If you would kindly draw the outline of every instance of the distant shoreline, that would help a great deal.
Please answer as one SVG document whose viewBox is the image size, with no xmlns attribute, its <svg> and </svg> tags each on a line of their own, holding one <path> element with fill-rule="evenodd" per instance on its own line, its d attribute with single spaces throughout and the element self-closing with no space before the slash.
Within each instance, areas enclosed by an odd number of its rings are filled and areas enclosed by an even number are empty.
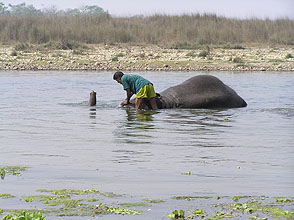
<svg viewBox="0 0 294 220">
<path fill-rule="evenodd" d="M 259 46 L 242 48 L 227 48 L 207 47 L 200 49 L 167 49 L 152 45 L 137 46 L 127 45 L 89 45 L 85 48 L 80 48 L 72 50 L 40 49 L 36 45 L 29 48 L 18 49 L 14 46 L 8 45 L 0 45 L 0 70 L 14 70 L 21 71 L 36 70 L 40 71 L 44 70 L 69 71 L 114 71 L 118 70 L 127 71 L 220 71 L 267 71 L 294 72 L 294 47 L 281 46 L 277 47 Z"/>
</svg>

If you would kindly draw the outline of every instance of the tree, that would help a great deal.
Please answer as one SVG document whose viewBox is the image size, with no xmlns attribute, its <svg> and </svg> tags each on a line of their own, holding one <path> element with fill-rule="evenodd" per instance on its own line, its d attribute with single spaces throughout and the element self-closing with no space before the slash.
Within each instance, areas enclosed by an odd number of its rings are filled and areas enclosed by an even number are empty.
<svg viewBox="0 0 294 220">
<path fill-rule="evenodd" d="M 55 16 L 59 13 L 59 12 L 56 6 L 49 6 L 51 7 L 44 8 L 43 7 L 42 12 L 44 15 Z"/>
<path fill-rule="evenodd" d="M 101 7 L 93 5 L 94 6 L 83 6 L 81 9 L 81 13 L 87 15 L 99 15 L 105 13 L 105 12 Z"/>
<path fill-rule="evenodd" d="M 26 5 L 26 3 L 20 3 L 22 4 L 13 5 L 9 4 L 10 10 L 11 11 L 9 11 L 11 15 L 18 15 L 16 16 L 25 15 L 42 15 L 42 14 L 41 10 L 36 9 L 33 5 Z"/>
<path fill-rule="evenodd" d="M 8 7 L 6 7 L 4 3 L 0 2 L 0 15 L 3 15 L 8 13 L 8 9 L 7 11 Z"/>
<path fill-rule="evenodd" d="M 72 16 L 76 16 L 81 14 L 81 13 L 79 9 L 67 9 L 64 13 L 65 15 Z"/>
<path fill-rule="evenodd" d="M 40 15 L 59 16 L 70 16 L 87 15 L 94 16 L 104 14 L 108 14 L 108 13 L 104 11 L 101 7 L 93 5 L 94 6 L 84 6 L 78 9 L 74 9 L 60 10 L 57 9 L 56 6 L 51 6 L 50 8 L 46 8 L 41 10 L 37 9 L 32 5 L 26 5 L 26 3 L 23 3 L 14 5 L 10 4 L 9 4 L 7 8 L 4 3 L 0 2 L 0 15 L 7 14 L 9 14 L 14 16 L 35 15 L 42 16 Z"/>
</svg>

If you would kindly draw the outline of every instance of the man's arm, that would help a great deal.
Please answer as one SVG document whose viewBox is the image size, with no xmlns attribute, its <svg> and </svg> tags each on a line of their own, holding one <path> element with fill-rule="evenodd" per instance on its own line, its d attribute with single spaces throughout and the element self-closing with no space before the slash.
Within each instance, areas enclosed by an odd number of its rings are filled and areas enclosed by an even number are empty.
<svg viewBox="0 0 294 220">
<path fill-rule="evenodd" d="M 129 101 L 133 94 L 130 89 L 131 88 L 128 88 L 126 89 L 127 97 L 120 105 L 123 106 L 129 104 Z"/>
</svg>

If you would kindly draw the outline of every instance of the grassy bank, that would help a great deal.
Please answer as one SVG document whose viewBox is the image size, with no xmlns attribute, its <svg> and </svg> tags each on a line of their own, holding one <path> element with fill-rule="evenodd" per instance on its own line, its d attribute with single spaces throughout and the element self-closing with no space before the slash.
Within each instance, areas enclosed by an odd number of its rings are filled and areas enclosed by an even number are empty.
<svg viewBox="0 0 294 220">
<path fill-rule="evenodd" d="M 200 14 L 176 16 L 159 15 L 155 15 L 147 17 L 140 16 L 132 17 L 113 17 L 105 13 L 98 16 L 81 15 L 77 16 L 22 16 L 0 15 L 0 42 L 8 43 L 11 42 L 34 43 L 32 44 L 46 43 L 52 41 L 74 41 L 82 43 L 103 44 L 123 43 L 150 44 L 168 47 L 179 48 L 195 48 L 199 45 L 214 44 L 212 45 L 227 44 L 246 44 L 251 43 L 294 45 L 294 21 L 287 19 L 268 20 L 254 19 L 241 20 L 237 19 L 231 19 L 214 15 Z"/>
<path fill-rule="evenodd" d="M 82 43 L 99 44 L 128 43 L 157 45 L 166 47 L 184 49 L 186 48 L 195 49 L 200 45 L 241 44 L 250 44 L 254 43 L 263 44 L 271 44 L 294 45 L 294 20 L 285 19 L 270 20 L 252 19 L 243 20 L 220 17 L 215 15 L 199 14 L 176 16 L 156 15 L 145 17 L 141 16 L 129 17 L 113 17 L 106 13 L 95 16 L 84 15 L 70 16 L 46 16 L 26 15 L 22 16 L 0 15 L 0 42 L 8 43 L 15 42 L 39 44 L 54 41 L 74 41 Z"/>
<path fill-rule="evenodd" d="M 286 18 L 273 20 L 251 19 L 243 20 L 220 17 L 214 15 L 200 14 L 176 16 L 156 15 L 145 17 L 141 16 L 131 17 L 113 17 L 106 13 L 94 16 L 86 15 L 69 16 L 49 15 L 44 16 L 28 15 L 20 16 L 0 15 L 0 70 L 115 70 L 119 69 L 129 71 L 294 71 L 293 61 L 294 51 L 294 21 Z"/>
</svg>

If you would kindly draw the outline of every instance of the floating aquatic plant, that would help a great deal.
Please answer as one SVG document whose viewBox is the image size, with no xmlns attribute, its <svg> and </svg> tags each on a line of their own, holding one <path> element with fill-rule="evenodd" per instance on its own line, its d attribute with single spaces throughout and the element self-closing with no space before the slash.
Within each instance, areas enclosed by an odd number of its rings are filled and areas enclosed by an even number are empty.
<svg viewBox="0 0 294 220">
<path fill-rule="evenodd" d="M 45 192 L 52 193 L 54 195 L 64 195 L 62 196 L 69 195 L 81 195 L 94 194 L 98 194 L 99 192 L 99 190 L 95 189 L 78 190 L 76 189 L 66 189 L 52 190 L 40 189 L 36 191 L 41 192 Z"/>
<path fill-rule="evenodd" d="M 236 202 L 240 200 L 239 199 L 243 198 L 247 198 L 250 196 L 233 196 L 232 200 Z M 239 168 L 237 167 L 237 169 L 241 169 Z"/>
<path fill-rule="evenodd" d="M 167 217 L 172 219 L 173 220 L 184 219 L 185 217 L 184 211 L 183 210 L 179 210 L 178 212 L 178 210 L 174 210 L 172 213 L 167 216 Z"/>
<path fill-rule="evenodd" d="M 59 216 L 91 216 L 109 214 L 132 215 L 142 214 L 142 211 L 138 210 L 134 210 L 111 206 L 108 206 L 101 203 L 97 206 L 95 202 L 99 201 L 98 196 L 111 197 L 115 197 L 120 196 L 113 193 L 102 193 L 95 189 L 77 190 L 79 189 L 63 189 L 53 190 L 41 189 L 37 192 L 43 193 L 47 193 L 47 195 L 41 195 L 23 196 L 22 199 L 26 202 L 32 203 L 35 202 L 41 202 L 44 206 L 53 207 L 49 209 L 45 208 L 42 212 L 45 213 L 45 211 L 48 215 Z M 143 207 L 143 203 L 139 204 L 124 203 L 120 204 L 126 206 L 128 205 L 133 206 L 137 205 Z M 4 210 L 5 212 L 16 213 L 20 213 L 20 210 Z M 86 198 L 84 197 L 92 193 L 91 198 Z M 30 210 L 24 210 L 28 213 L 32 213 Z M 144 203 L 144 207 L 149 205 Z M 77 198 L 71 198 L 73 197 L 79 197 Z M 14 217 L 11 214 L 10 217 Z"/>
<path fill-rule="evenodd" d="M 122 209 L 124 208 L 115 207 L 111 206 L 109 207 L 105 205 L 102 203 L 100 203 L 96 208 L 96 210 L 101 211 L 98 213 L 105 213 L 103 214 L 111 213 L 119 215 L 139 215 L 143 212 L 139 210 Z"/>
<path fill-rule="evenodd" d="M 164 201 L 165 200 L 157 199 L 159 200 L 146 199 L 142 199 L 145 201 L 151 203 L 163 203 Z"/>
<path fill-rule="evenodd" d="M 3 167 L 0 167 L 0 176 L 3 181 L 6 175 L 10 175 L 21 176 L 21 172 L 26 170 L 30 167 L 22 166 L 7 166 Z"/>
<path fill-rule="evenodd" d="M 206 215 L 203 209 L 195 209 L 193 212 L 193 214 L 188 216 L 187 218 L 194 218 L 198 217 L 205 218 L 203 217 L 207 216 L 207 213 Z"/>
<path fill-rule="evenodd" d="M 47 217 L 41 215 L 43 214 L 40 212 L 35 212 L 31 213 L 24 211 L 14 216 L 10 214 L 5 216 L 3 219 L 4 220 L 43 220 Z"/>
<path fill-rule="evenodd" d="M 16 197 L 10 194 L 0 194 L 0 199 L 5 199 L 14 197 Z"/>
<path fill-rule="evenodd" d="M 140 203 L 119 203 L 120 206 L 127 207 L 149 207 L 150 205 L 151 204 L 147 204 L 142 202 Z"/>
<path fill-rule="evenodd" d="M 194 199 L 209 199 L 213 197 L 207 196 L 175 196 L 173 197 L 172 198 L 172 199 L 181 200 L 189 200 L 187 201 Z"/>
</svg>

